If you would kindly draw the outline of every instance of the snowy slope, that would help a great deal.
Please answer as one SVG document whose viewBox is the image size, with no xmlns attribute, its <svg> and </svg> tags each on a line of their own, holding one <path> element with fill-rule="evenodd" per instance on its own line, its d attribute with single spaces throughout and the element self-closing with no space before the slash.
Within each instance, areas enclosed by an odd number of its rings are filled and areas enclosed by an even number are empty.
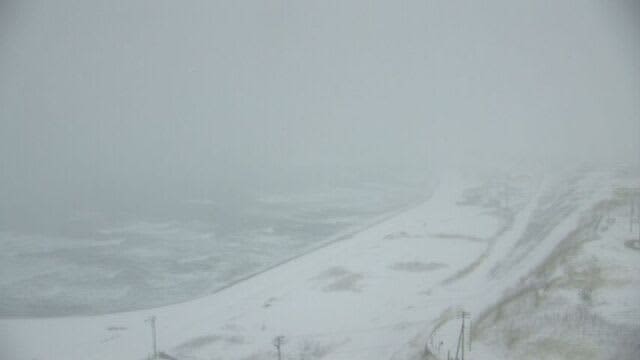
<svg viewBox="0 0 640 360">
<path fill-rule="evenodd" d="M 157 316 L 159 349 L 179 359 L 276 359 L 272 340 L 279 335 L 286 337 L 282 348 L 285 359 L 419 359 L 427 344 L 443 342 L 450 349 L 456 338 L 459 322 L 455 317 L 457 310 L 464 309 L 476 316 L 496 305 L 533 270 L 551 256 L 557 247 L 579 224 L 580 218 L 596 204 L 611 195 L 611 173 L 583 172 L 570 177 L 508 178 L 509 198 L 495 182 L 454 176 L 445 177 L 431 199 L 423 204 L 363 231 L 350 238 L 291 261 L 208 297 L 180 304 L 141 311 L 92 317 L 0 320 L 0 354 L 3 359 L 144 359 L 151 352 L 151 334 L 146 318 Z M 473 351 L 474 359 L 493 358 L 490 348 L 481 346 Z M 551 226 L 542 226 L 551 211 L 557 216 Z"/>
</svg>

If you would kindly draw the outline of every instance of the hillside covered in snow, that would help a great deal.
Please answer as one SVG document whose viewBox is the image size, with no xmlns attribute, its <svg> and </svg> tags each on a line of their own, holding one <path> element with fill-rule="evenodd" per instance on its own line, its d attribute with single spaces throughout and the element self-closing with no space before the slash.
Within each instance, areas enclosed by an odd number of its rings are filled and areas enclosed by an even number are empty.
<svg viewBox="0 0 640 360">
<path fill-rule="evenodd" d="M 466 359 L 635 359 L 640 349 L 640 260 L 637 197 L 638 175 L 620 170 L 583 169 L 558 173 L 529 174 L 524 172 L 498 176 L 450 175 L 442 177 L 427 201 L 361 231 L 238 282 L 212 295 L 175 305 L 109 315 L 50 318 L 0 319 L 0 358 L 15 360 L 100 359 L 148 359 L 152 352 L 151 316 L 156 319 L 158 353 L 181 360 L 228 359 L 278 359 L 275 343 L 279 342 L 282 359 L 444 359 L 458 351 L 462 310 L 469 314 L 464 332 Z"/>
</svg>

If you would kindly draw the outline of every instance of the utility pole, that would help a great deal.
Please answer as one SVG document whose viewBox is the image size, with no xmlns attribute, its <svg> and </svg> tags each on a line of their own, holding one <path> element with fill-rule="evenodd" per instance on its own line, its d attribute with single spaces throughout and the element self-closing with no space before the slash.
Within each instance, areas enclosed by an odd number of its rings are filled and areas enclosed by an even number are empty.
<svg viewBox="0 0 640 360">
<path fill-rule="evenodd" d="M 462 311 L 460 315 L 462 322 L 456 350 L 455 360 L 464 360 L 464 351 L 465 345 L 464 347 L 465 329 L 465 319 L 470 315 L 468 312 Z M 461 357 L 457 357 L 460 353 Z"/>
<path fill-rule="evenodd" d="M 472 321 L 470 317 L 469 322 L 469 352 L 471 352 L 472 335 Z"/>
<path fill-rule="evenodd" d="M 273 345 L 276 347 L 278 358 L 278 360 L 282 360 L 282 353 L 281 348 L 284 343 L 284 336 L 280 335 L 281 336 L 277 336 L 273 341 Z"/>
<path fill-rule="evenodd" d="M 463 335 L 463 331 L 462 329 L 459 334 L 459 337 L 457 342 L 456 351 L 455 355 L 454 360 L 460 360 L 459 354 Z M 464 324 L 462 328 L 463 329 L 464 329 Z M 464 348 L 462 351 L 464 352 Z M 464 355 L 463 356 L 464 358 Z"/>
<path fill-rule="evenodd" d="M 152 316 L 144 322 L 150 322 L 152 337 L 152 359 L 157 359 L 158 356 L 157 349 L 156 326 L 156 316 Z"/>
</svg>

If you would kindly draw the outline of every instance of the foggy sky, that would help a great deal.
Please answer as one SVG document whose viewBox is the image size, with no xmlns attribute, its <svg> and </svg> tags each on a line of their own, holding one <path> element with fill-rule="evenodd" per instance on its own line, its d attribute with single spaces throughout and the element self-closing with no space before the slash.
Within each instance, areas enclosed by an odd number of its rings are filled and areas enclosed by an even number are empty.
<svg viewBox="0 0 640 360">
<path fill-rule="evenodd" d="M 0 190 L 3 214 L 46 208 L 51 210 L 115 206 L 125 201 L 146 202 L 200 198 L 289 187 L 308 183 L 331 184 L 353 178 L 379 177 L 385 173 L 523 159 L 615 162 L 636 162 L 640 155 L 640 16 L 637 1 L 459 1 L 159 1 L 14 0 L 2 2 L 0 34 Z"/>
</svg>

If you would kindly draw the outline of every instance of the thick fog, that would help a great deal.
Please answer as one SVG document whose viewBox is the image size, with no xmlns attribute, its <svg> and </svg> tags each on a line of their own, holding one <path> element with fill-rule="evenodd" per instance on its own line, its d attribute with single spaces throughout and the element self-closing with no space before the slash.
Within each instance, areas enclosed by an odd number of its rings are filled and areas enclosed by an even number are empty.
<svg viewBox="0 0 640 360">
<path fill-rule="evenodd" d="M 0 35 L 0 223 L 3 227 L 80 211 L 115 211 L 126 208 L 143 209 L 191 199 L 231 199 L 314 186 L 333 186 L 345 182 L 377 180 L 399 174 L 432 173 L 445 168 L 526 161 L 579 163 L 583 161 L 639 163 L 640 154 L 640 8 L 637 1 L 530 1 L 526 2 L 372 1 L 71 1 L 2 1 Z"/>
</svg>

